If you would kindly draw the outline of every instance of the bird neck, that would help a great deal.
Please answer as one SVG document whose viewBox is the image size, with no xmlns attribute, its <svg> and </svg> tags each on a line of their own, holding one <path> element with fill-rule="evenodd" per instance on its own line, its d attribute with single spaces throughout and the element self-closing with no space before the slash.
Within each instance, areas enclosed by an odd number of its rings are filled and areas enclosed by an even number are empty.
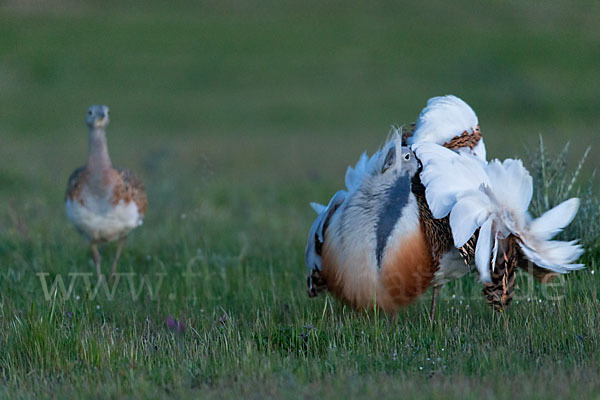
<svg viewBox="0 0 600 400">
<path fill-rule="evenodd" d="M 104 129 L 100 128 L 91 128 L 89 132 L 89 143 L 88 168 L 93 172 L 103 172 L 112 168 L 110 157 L 108 152 L 106 136 Z"/>
</svg>

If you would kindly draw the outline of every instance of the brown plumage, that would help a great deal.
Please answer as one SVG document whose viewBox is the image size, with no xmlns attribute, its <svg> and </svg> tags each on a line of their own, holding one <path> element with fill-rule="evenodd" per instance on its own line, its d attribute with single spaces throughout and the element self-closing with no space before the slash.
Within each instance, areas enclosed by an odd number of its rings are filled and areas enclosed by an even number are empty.
<svg viewBox="0 0 600 400">
<path fill-rule="evenodd" d="M 418 201 L 420 218 L 426 238 L 432 251 L 434 261 L 433 266 L 436 271 L 441 257 L 445 253 L 453 248 L 453 239 L 448 217 L 441 219 L 435 219 L 430 210 L 425 197 L 425 189 L 420 180 L 420 170 L 413 179 L 412 189 Z M 443 146 L 452 150 L 457 150 L 464 147 L 474 149 L 482 138 L 482 136 L 478 125 L 472 133 L 465 131 L 459 136 L 444 144 Z M 461 255 L 467 264 L 471 264 L 474 256 L 476 241 L 476 234 L 459 250 Z M 403 129 L 403 140 L 406 141 L 414 132 L 414 123 L 410 131 Z"/>
<path fill-rule="evenodd" d="M 425 193 L 425 187 L 421 184 L 420 171 L 413 178 L 412 190 L 418 201 L 420 221 L 427 242 L 432 255 L 431 272 L 433 274 L 440 268 L 440 261 L 443 255 L 454 250 L 453 237 L 449 222 L 449 217 L 438 219 L 434 218 L 427 203 Z M 481 140 L 482 136 L 478 125 L 472 133 L 465 131 L 460 135 L 447 142 L 443 146 L 452 150 L 456 150 L 467 147 L 473 150 Z M 477 238 L 475 234 L 465 245 L 458 249 L 460 255 L 467 266 L 472 264 L 474 257 Z M 430 319 L 434 319 L 437 297 L 440 286 L 434 286 L 430 311 Z M 405 141 L 414 134 L 414 125 L 413 123 L 411 131 L 403 130 L 403 140 Z"/>
<path fill-rule="evenodd" d="M 448 217 L 440 219 L 435 219 L 432 214 L 427 203 L 425 195 L 425 189 L 420 180 L 420 176 L 418 173 L 413 179 L 413 192 L 418 200 L 421 223 L 425 232 L 425 236 L 431 248 L 434 259 L 434 267 L 437 271 L 441 256 L 445 253 L 453 249 L 453 239 Z M 479 142 L 482 137 L 478 127 L 473 134 L 468 134 L 466 131 L 460 136 L 454 139 L 462 138 L 459 140 L 452 140 L 443 146 L 453 150 L 458 150 L 459 147 L 467 146 L 473 149 Z M 475 234 L 459 251 L 464 260 L 469 265 L 473 261 L 476 241 L 476 235 Z"/>
<path fill-rule="evenodd" d="M 469 148 L 472 150 L 477 146 L 482 137 L 482 135 L 477 125 L 472 133 L 465 131 L 459 136 L 454 137 L 453 139 L 443 145 L 445 147 L 450 149 Z"/>
<path fill-rule="evenodd" d="M 318 269 L 314 269 L 310 271 L 310 274 L 307 279 L 307 292 L 309 297 L 316 297 L 321 293 L 327 290 L 327 282 Z M 322 253 L 318 253 L 319 256 L 322 256 Z"/>
<path fill-rule="evenodd" d="M 411 237 L 407 237 L 402 246 L 400 246 L 388 256 L 382 270 L 382 282 L 386 292 L 389 296 L 389 301 L 382 301 L 382 308 L 387 312 L 395 312 L 401 306 L 406 305 L 424 293 L 430 286 L 434 275 L 432 254 L 422 230 L 418 229 Z"/>
<path fill-rule="evenodd" d="M 71 200 L 76 200 L 82 203 L 84 199 L 81 199 L 81 191 L 83 187 L 84 182 L 88 179 L 89 173 L 86 166 L 82 166 L 73 171 L 68 180 L 67 187 L 64 200 L 70 199 Z"/>
<path fill-rule="evenodd" d="M 514 289 L 516 278 L 516 269 L 519 258 L 518 245 L 514 236 L 510 235 L 508 238 L 499 241 L 499 247 L 496 262 L 491 273 L 491 282 L 485 283 L 483 293 L 487 300 L 489 305 L 499 312 L 503 310 L 511 303 L 514 293 Z"/>
<path fill-rule="evenodd" d="M 435 219 L 432 214 L 426 201 L 425 194 L 425 189 L 420 180 L 419 173 L 413 177 L 412 189 L 417 199 L 419 211 L 420 221 L 424 235 L 430 249 L 433 259 L 432 268 L 434 273 L 439 268 L 440 260 L 443 254 L 453 249 L 453 240 L 448 218 L 439 219 Z"/>
<path fill-rule="evenodd" d="M 111 204 L 115 206 L 122 201 L 127 204 L 133 201 L 137 206 L 139 213 L 144 215 L 147 210 L 148 203 L 144 185 L 140 178 L 131 170 L 122 168 L 117 168 L 104 171 L 103 186 L 105 187 L 112 186 Z M 65 202 L 68 198 L 73 201 L 77 201 L 84 206 L 85 200 L 81 194 L 84 186 L 90 183 L 90 171 L 87 165 L 78 168 L 70 175 L 65 194 Z"/>
<path fill-rule="evenodd" d="M 385 312 L 392 313 L 421 294 L 430 286 L 433 275 L 431 265 L 432 257 L 419 222 L 417 201 L 411 191 L 411 178 L 417 171 L 418 163 L 410 149 L 401 146 L 401 138 L 396 133 L 382 149 L 368 160 L 363 157 L 355 169 L 347 173 L 346 181 L 351 193 L 340 191 L 333 197 L 328 206 L 318 210 L 319 216 L 313 225 L 307 244 L 307 264 L 312 268 L 307 281 L 309 296 L 313 297 L 326 288 L 336 297 L 355 308 L 362 310 L 371 309 L 375 306 Z M 357 169 L 361 175 L 358 182 L 356 177 Z"/>
<path fill-rule="evenodd" d="M 338 258 L 337 250 L 321 244 L 317 236 L 313 237 L 315 253 L 322 258 L 323 270 L 312 269 L 307 279 L 308 295 L 313 298 L 323 291 L 328 290 L 355 308 L 368 309 L 372 307 L 376 298 L 377 305 L 384 311 L 392 313 L 422 294 L 431 286 L 435 272 L 438 270 L 442 256 L 449 252 L 454 251 L 453 240 L 448 218 L 434 219 L 425 199 L 425 190 L 417 172 L 411 180 L 411 191 L 415 198 L 419 218 L 418 227 L 413 233 L 400 239 L 396 245 L 390 249 L 382 265 L 381 271 L 374 277 L 367 267 L 362 273 L 351 266 L 355 265 L 368 265 L 367 260 L 347 259 L 343 261 Z M 448 146 L 460 145 L 469 140 L 476 145 L 481 136 L 477 129 L 477 134 L 461 135 L 461 140 L 448 142 Z M 403 129 L 401 141 L 404 142 L 413 133 Z M 329 236 L 327 219 L 323 229 L 326 244 Z"/>
<path fill-rule="evenodd" d="M 467 265 L 471 265 L 474 263 L 475 253 L 478 235 L 478 231 L 476 231 L 474 235 L 461 247 L 458 250 L 461 256 Z"/>
<path fill-rule="evenodd" d="M 144 185 L 140 178 L 135 173 L 128 169 L 118 168 L 115 170 L 118 175 L 113 194 L 113 204 L 117 204 L 120 200 L 126 203 L 133 201 L 137 205 L 139 213 L 144 214 L 147 210 L 148 203 Z"/>
</svg>

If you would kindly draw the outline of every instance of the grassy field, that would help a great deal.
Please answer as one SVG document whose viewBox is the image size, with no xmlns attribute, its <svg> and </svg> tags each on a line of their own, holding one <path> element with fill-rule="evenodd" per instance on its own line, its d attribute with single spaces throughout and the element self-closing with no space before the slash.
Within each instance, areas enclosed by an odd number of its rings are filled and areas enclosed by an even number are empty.
<svg viewBox="0 0 600 400">
<path fill-rule="evenodd" d="M 188 2 L 176 7 L 148 0 L 137 7 L 114 1 L 48 2 L 7 0 L 0 3 L 0 398 L 82 397 L 331 398 L 347 397 L 414 398 L 598 398 L 600 394 L 600 325 L 598 247 L 583 256 L 589 267 L 545 288 L 520 275 L 516 301 L 505 313 L 494 313 L 484 303 L 474 274 L 443 287 L 436 322 L 428 321 L 429 294 L 393 319 L 377 313 L 357 314 L 326 295 L 313 301 L 305 295 L 304 244 L 313 216 L 309 200 L 325 202 L 342 184 L 346 166 L 355 162 L 363 149 L 372 152 L 384 141 L 390 125 L 413 122 L 429 97 L 451 92 L 464 98 L 478 113 L 490 157 L 525 156 L 524 146 L 536 145 L 540 133 L 553 155 L 571 140 L 568 167 L 571 171 L 587 146 L 593 146 L 583 174 L 588 178 L 598 161 L 600 114 L 600 3 L 589 1 L 518 2 L 512 1 L 344 2 Z M 129 237 L 120 265 L 121 277 L 116 285 L 97 288 L 88 249 L 64 216 L 63 199 L 67 176 L 87 158 L 87 133 L 83 121 L 88 104 L 105 103 L 112 107 L 108 138 L 114 164 L 137 170 L 146 182 L 151 206 L 144 225 Z M 115 246 L 106 246 L 104 267 L 107 272 Z M 185 330 L 166 323 L 169 316 L 185 324 Z"/>
</svg>

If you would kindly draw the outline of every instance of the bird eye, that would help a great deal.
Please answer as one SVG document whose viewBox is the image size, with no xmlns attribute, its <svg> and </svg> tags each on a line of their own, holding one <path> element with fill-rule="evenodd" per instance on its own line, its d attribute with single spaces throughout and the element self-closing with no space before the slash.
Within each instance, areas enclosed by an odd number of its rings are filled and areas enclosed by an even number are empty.
<svg viewBox="0 0 600 400">
<path fill-rule="evenodd" d="M 88 115 L 92 115 L 92 111 L 90 110 L 88 110 Z"/>
<path fill-rule="evenodd" d="M 410 159 L 410 154 L 408 153 L 404 155 L 404 159 L 407 161 L 411 160 Z"/>
</svg>

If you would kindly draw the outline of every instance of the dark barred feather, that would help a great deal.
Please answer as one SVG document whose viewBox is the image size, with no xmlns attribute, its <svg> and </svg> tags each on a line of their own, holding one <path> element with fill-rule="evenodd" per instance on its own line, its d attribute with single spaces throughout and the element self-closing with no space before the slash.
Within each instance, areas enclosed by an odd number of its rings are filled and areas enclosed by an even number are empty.
<svg viewBox="0 0 600 400">
<path fill-rule="evenodd" d="M 417 200 L 421 225 L 423 229 L 424 234 L 433 257 L 433 263 L 432 268 L 434 272 L 438 270 L 441 257 L 453 248 L 453 240 L 448 217 L 440 219 L 435 219 L 430 210 L 425 197 L 425 188 L 420 180 L 420 171 L 413 177 L 412 184 L 412 191 Z"/>
<path fill-rule="evenodd" d="M 519 258 L 518 247 L 515 237 L 511 235 L 507 239 L 499 241 L 499 247 L 495 267 L 491 272 L 491 282 L 485 283 L 483 293 L 487 300 L 489 305 L 497 311 L 502 311 L 509 305 L 513 298 L 516 279 L 516 269 Z"/>
<path fill-rule="evenodd" d="M 458 249 L 460 254 L 465 262 L 467 266 L 473 265 L 475 257 L 475 252 L 479 230 L 477 230 L 473 236 L 461 247 Z"/>
<path fill-rule="evenodd" d="M 327 283 L 323 277 L 318 269 L 313 269 L 307 279 L 307 292 L 309 297 L 316 297 L 321 293 L 327 290 Z"/>
</svg>

